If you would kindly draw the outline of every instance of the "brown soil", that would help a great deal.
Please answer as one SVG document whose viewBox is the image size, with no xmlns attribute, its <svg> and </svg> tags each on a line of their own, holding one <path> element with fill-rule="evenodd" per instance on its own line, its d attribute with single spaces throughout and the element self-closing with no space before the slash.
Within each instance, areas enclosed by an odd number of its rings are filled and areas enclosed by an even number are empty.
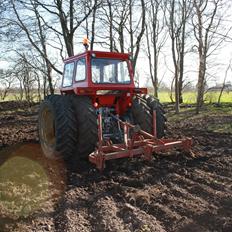
<svg viewBox="0 0 232 232">
<path fill-rule="evenodd" d="M 36 112 L 38 107 L 34 106 L 30 109 L 16 112 L 8 106 L 0 107 L 0 148 L 7 147 L 1 150 L 0 159 L 2 166 L 12 157 L 23 157 L 39 164 L 46 173 L 48 184 L 47 198 L 35 210 L 28 214 L 22 214 L 0 209 L 0 231 L 121 231 L 232 231 L 232 144 L 232 134 L 226 133 L 217 133 L 206 130 L 206 125 L 224 122 L 232 121 L 232 116 L 206 117 L 194 120 L 186 119 L 169 127 L 168 134 L 173 137 L 191 136 L 194 140 L 194 146 L 193 150 L 196 154 L 195 158 L 185 156 L 179 152 L 173 152 L 171 157 L 155 157 L 153 161 L 147 162 L 140 159 L 111 161 L 107 163 L 107 167 L 103 174 L 99 174 L 89 163 L 82 161 L 76 173 L 67 172 L 64 164 L 59 161 L 50 161 L 44 158 L 37 142 L 36 125 Z M 29 143 L 15 146 L 11 145 L 28 141 Z M 17 165 L 14 170 L 17 174 Z"/>
<path fill-rule="evenodd" d="M 37 117 L 38 105 L 31 106 L 30 108 L 27 102 L 17 102 L 13 101 L 11 102 L 0 102 L 0 149 L 7 146 L 23 142 L 38 141 L 37 128 Z"/>
</svg>

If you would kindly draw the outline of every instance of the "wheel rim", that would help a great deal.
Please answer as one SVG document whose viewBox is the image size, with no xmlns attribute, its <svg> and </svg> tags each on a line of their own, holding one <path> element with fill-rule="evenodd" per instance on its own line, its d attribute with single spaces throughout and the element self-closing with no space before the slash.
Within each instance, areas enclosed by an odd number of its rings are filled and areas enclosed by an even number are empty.
<svg viewBox="0 0 232 232">
<path fill-rule="evenodd" d="M 56 142 L 55 133 L 55 126 L 54 117 L 52 111 L 47 107 L 45 108 L 44 108 L 42 113 L 41 116 L 41 139 L 44 144 L 49 147 L 54 147 Z"/>
</svg>

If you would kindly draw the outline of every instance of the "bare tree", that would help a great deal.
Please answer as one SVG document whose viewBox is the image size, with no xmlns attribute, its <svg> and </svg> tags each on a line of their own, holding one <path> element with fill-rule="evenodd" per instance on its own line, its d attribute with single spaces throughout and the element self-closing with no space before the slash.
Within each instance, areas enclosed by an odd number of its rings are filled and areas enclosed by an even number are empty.
<svg viewBox="0 0 232 232">
<path fill-rule="evenodd" d="M 67 1 L 57 0 L 52 3 L 49 1 L 36 0 L 36 3 L 46 10 L 48 14 L 49 14 L 53 17 L 55 22 L 56 22 L 54 27 L 50 21 L 46 23 L 47 27 L 51 29 L 51 30 L 59 35 L 63 38 L 66 50 L 69 57 L 74 55 L 74 41 L 75 33 L 82 23 L 86 21 L 86 20 L 92 12 L 94 10 L 98 7 L 98 1 L 94 1 L 94 4 L 89 4 L 89 1 L 81 1 L 77 2 L 76 0 L 71 0 Z"/>
<path fill-rule="evenodd" d="M 101 9 L 99 10 L 97 18 L 98 18 L 100 22 L 101 31 L 102 32 L 97 35 L 94 36 L 98 38 L 98 43 L 105 47 L 109 48 L 110 52 L 115 51 L 119 52 L 119 49 L 117 45 L 117 37 L 116 39 L 117 31 L 117 26 L 118 22 L 120 19 L 118 21 L 118 11 L 120 12 L 120 10 L 116 11 L 114 8 L 117 6 L 117 9 L 121 9 L 120 1 L 118 0 L 105 0 L 107 1 L 103 1 Z M 117 23 L 114 22 L 116 21 Z"/>
<path fill-rule="evenodd" d="M 180 35 L 178 38 L 178 43 L 177 48 L 179 55 L 179 67 L 180 65 L 179 72 L 180 72 L 179 79 L 179 102 L 182 103 L 183 103 L 183 98 L 184 72 L 184 68 L 186 49 L 186 39 L 187 35 L 186 30 L 186 25 L 188 21 L 192 11 L 192 5 L 191 1 L 186 0 L 182 0 L 180 3 L 181 21 Z"/>
<path fill-rule="evenodd" d="M 172 60 L 173 60 L 174 70 L 175 90 L 175 112 L 178 113 L 179 113 L 179 75 L 180 71 L 179 62 L 179 58 L 178 54 L 176 50 L 177 38 L 179 37 L 180 31 L 180 26 L 177 25 L 177 22 L 175 16 L 176 16 L 175 12 L 176 12 L 175 6 L 176 4 L 175 0 L 169 0 L 171 1 L 167 3 L 167 10 L 169 13 L 169 19 L 166 18 L 167 25 L 169 29 L 169 33 L 171 40 Z"/>
<path fill-rule="evenodd" d="M 146 35 L 147 51 L 146 51 L 149 63 L 149 68 L 150 76 L 152 83 L 155 97 L 158 97 L 158 70 L 159 58 L 161 50 L 163 47 L 167 39 L 167 31 L 165 28 L 165 24 L 163 15 L 164 13 L 162 10 L 162 2 L 164 1 L 158 0 L 150 0 L 149 4 L 147 6 L 147 16 L 146 31 Z"/>
<path fill-rule="evenodd" d="M 141 0 L 140 3 L 141 14 L 140 18 L 141 24 L 140 22 L 135 25 L 134 28 L 136 29 L 133 29 L 133 27 L 132 22 L 133 22 L 132 18 L 133 12 L 132 7 L 132 1 L 130 1 L 130 12 L 129 10 L 130 16 L 130 28 L 129 32 L 130 36 L 130 50 L 133 60 L 133 70 L 135 70 L 138 57 L 140 51 L 140 47 L 142 39 L 143 36 L 145 32 L 146 18 L 146 5 L 144 0 Z"/>
<path fill-rule="evenodd" d="M 1 100 L 5 100 L 5 99 L 8 95 L 9 92 L 11 88 L 13 83 L 15 82 L 15 78 L 13 74 L 12 75 L 12 70 L 10 69 L 6 69 L 8 70 L 0 70 L 0 98 Z"/>
<path fill-rule="evenodd" d="M 100 35 L 96 36 L 102 40 L 104 39 L 104 43 L 110 48 L 110 51 L 130 52 L 132 59 L 133 67 L 135 71 L 136 64 L 138 57 L 143 36 L 145 32 L 146 12 L 146 5 L 144 0 L 131 0 L 127 1 L 121 0 L 114 0 L 112 1 L 106 0 L 106 2 L 103 6 L 102 10 L 102 14 L 100 14 L 100 19 L 103 24 L 107 27 L 106 35 L 102 36 Z M 136 13 L 140 16 L 133 18 L 135 11 L 136 6 Z"/>
<path fill-rule="evenodd" d="M 167 0 L 165 8 L 168 14 L 165 17 L 168 28 L 171 41 L 171 45 L 172 57 L 174 68 L 175 90 L 175 112 L 179 114 L 179 104 L 183 102 L 182 92 L 183 88 L 184 76 L 184 61 L 185 57 L 186 37 L 186 25 L 189 18 L 192 6 L 190 1 L 184 0 Z"/>
<path fill-rule="evenodd" d="M 221 23 L 222 16 L 217 15 L 220 9 L 222 1 L 220 0 L 193 0 L 194 8 L 194 12 L 196 16 L 196 19 L 193 18 L 192 22 L 194 29 L 194 35 L 196 39 L 197 43 L 197 47 L 199 60 L 198 71 L 197 96 L 197 100 L 196 113 L 198 114 L 200 109 L 203 104 L 203 100 L 205 88 L 206 80 L 207 59 L 219 46 L 224 39 L 224 36 L 218 39 L 216 35 Z"/>
<path fill-rule="evenodd" d="M 2 16 L 4 12 L 8 9 L 8 0 L 1 0 L 0 3 L 0 18 L 2 21 Z M 4 25 L 1 23 L 0 28 L 1 29 Z"/>
<path fill-rule="evenodd" d="M 48 81 L 50 92 L 52 94 L 54 94 L 54 88 L 52 82 L 52 67 L 50 61 L 49 63 L 47 47 L 46 42 L 46 38 L 44 28 L 42 24 L 42 20 L 38 10 L 38 5 L 33 3 L 31 0 L 31 2 L 32 8 L 34 12 L 37 23 L 38 28 L 38 32 L 37 34 L 40 41 L 41 47 L 42 47 L 42 51 L 44 55 L 44 61 L 46 65 L 46 73 Z"/>
<path fill-rule="evenodd" d="M 21 101 L 23 97 L 30 103 L 34 102 L 35 88 L 38 76 L 37 70 L 34 70 L 30 64 L 27 58 L 27 56 L 26 54 L 22 54 L 21 53 L 22 57 L 17 59 L 17 62 L 16 62 L 12 72 L 18 80 L 21 91 L 20 89 L 21 94 L 20 95 L 20 96 Z"/>
<path fill-rule="evenodd" d="M 41 57 L 35 53 L 34 53 L 32 49 L 31 51 L 27 51 L 27 53 L 18 51 L 15 51 L 16 53 L 15 63 L 18 64 L 18 60 L 21 60 L 21 62 L 23 61 L 33 71 L 37 85 L 37 91 L 38 99 L 40 102 L 42 98 L 41 95 L 42 91 L 43 93 L 43 97 L 47 96 L 49 94 L 49 90 L 50 88 L 47 82 L 47 74 L 46 65 L 44 59 L 41 59 Z M 55 82 L 53 85 L 53 90 L 55 87 Z M 19 82 L 22 79 L 18 78 Z M 17 74 L 18 73 L 14 74 L 17 75 Z"/>
<path fill-rule="evenodd" d="M 92 16 L 91 31 L 91 40 L 90 49 L 93 50 L 95 39 L 95 31 L 96 17 L 98 6 L 100 6 L 100 0 L 94 0 L 94 6 L 96 7 L 93 7 Z"/>
<path fill-rule="evenodd" d="M 111 53 L 113 50 L 113 23 L 112 25 L 113 19 L 113 15 L 111 1 L 109 0 L 107 0 L 108 7 L 109 11 L 109 15 L 108 18 L 110 23 L 109 24 L 109 32 L 110 48 Z"/>
<path fill-rule="evenodd" d="M 101 9 L 104 5 L 109 4 L 111 4 L 110 1 L 96 0 L 91 0 L 93 1 L 88 1 L 88 6 L 86 3 L 84 6 L 85 10 L 85 14 L 87 15 L 89 11 L 89 9 L 92 9 L 92 13 L 85 19 L 85 24 L 83 27 L 86 33 L 86 37 L 89 38 L 90 42 L 90 50 L 93 50 L 95 42 L 96 30 L 97 27 L 103 23 L 98 22 L 100 10 L 99 12 L 100 7 Z M 102 30 L 102 29 L 100 26 L 100 30 Z"/>
<path fill-rule="evenodd" d="M 231 70 L 232 72 L 232 60 L 230 60 L 230 61 L 225 72 L 224 81 L 223 79 L 222 87 L 220 91 L 220 93 L 218 99 L 218 104 L 220 104 L 222 95 L 223 92 L 226 87 L 226 80 L 228 75 L 228 71 Z"/>
<path fill-rule="evenodd" d="M 42 22 L 42 18 L 38 10 L 38 4 L 34 3 L 35 2 L 31 0 L 28 2 L 21 2 L 23 8 L 26 9 L 32 13 L 33 15 L 31 19 L 34 20 L 36 27 L 35 31 L 33 31 L 33 27 L 30 23 L 29 26 L 26 22 L 26 19 L 23 19 L 23 18 L 20 14 L 18 7 L 21 6 L 16 7 L 15 2 L 12 0 L 11 3 L 12 3 L 12 7 L 18 21 L 14 20 L 13 23 L 15 24 L 24 32 L 28 40 L 33 47 L 41 56 L 44 59 L 46 67 L 48 83 L 49 83 L 50 93 L 52 94 L 54 93 L 54 89 L 52 83 L 52 69 L 54 69 L 58 74 L 62 74 L 62 72 L 52 63 L 51 59 L 49 59 L 47 50 L 46 39 L 44 28 L 44 26 Z"/>
</svg>

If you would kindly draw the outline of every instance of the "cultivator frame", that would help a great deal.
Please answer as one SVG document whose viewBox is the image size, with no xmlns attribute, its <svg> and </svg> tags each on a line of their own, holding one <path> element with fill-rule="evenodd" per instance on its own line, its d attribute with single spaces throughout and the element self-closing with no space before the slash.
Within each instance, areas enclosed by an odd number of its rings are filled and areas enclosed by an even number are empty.
<svg viewBox="0 0 232 232">
<path fill-rule="evenodd" d="M 110 115 L 116 120 L 117 120 L 121 127 L 123 128 L 124 142 L 120 144 L 113 144 L 110 140 L 104 141 L 102 131 L 102 115 L 98 113 L 98 144 L 96 150 L 89 155 L 89 161 L 95 165 L 98 170 L 103 171 L 105 167 L 105 161 L 114 159 L 125 158 L 142 157 L 146 160 L 151 160 L 153 153 L 162 152 L 168 151 L 174 149 L 180 149 L 186 152 L 190 152 L 192 144 L 192 139 L 189 138 L 177 140 L 175 139 L 168 139 L 164 138 L 160 139 L 157 138 L 156 121 L 156 111 L 153 111 L 153 135 L 144 131 L 137 125 L 133 125 L 127 122 L 122 121 L 116 115 Z"/>
</svg>

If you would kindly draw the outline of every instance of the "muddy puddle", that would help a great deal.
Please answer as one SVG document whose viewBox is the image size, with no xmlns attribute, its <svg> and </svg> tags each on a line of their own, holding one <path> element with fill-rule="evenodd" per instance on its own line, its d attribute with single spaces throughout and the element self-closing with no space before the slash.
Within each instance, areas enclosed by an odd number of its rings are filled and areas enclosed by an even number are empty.
<svg viewBox="0 0 232 232">
<path fill-rule="evenodd" d="M 55 161 L 47 160 L 43 155 L 39 144 L 33 143 L 28 143 L 26 144 L 20 144 L 6 148 L 0 151 L 0 217 L 15 218 L 13 219 L 27 217 L 37 211 L 48 209 L 59 196 L 61 196 L 65 187 L 66 179 L 64 164 L 60 161 Z"/>
</svg>

